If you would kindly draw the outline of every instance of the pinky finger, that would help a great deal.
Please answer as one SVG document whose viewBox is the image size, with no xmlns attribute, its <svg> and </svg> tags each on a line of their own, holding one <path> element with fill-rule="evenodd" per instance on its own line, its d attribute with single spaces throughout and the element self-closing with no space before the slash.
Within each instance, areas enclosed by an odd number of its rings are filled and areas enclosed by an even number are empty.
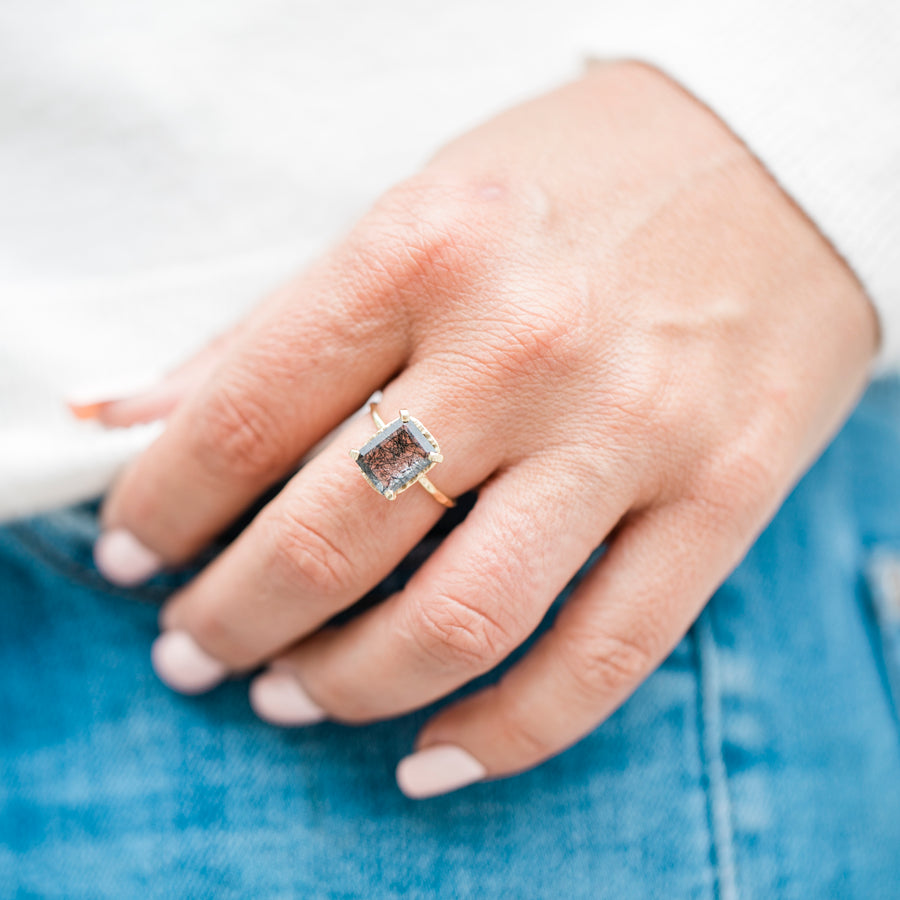
<svg viewBox="0 0 900 900">
<path fill-rule="evenodd" d="M 502 777 L 530 769 L 575 743 L 607 718 L 663 660 L 690 626 L 710 596 L 748 548 L 734 528 L 724 529 L 708 522 L 702 509 L 671 506 L 645 513 L 622 528 L 606 555 L 590 570 L 561 609 L 553 625 L 522 660 L 497 683 L 441 711 L 426 724 L 416 740 L 416 751 L 397 766 L 397 783 L 406 795 L 417 799 L 443 793 L 486 778 Z"/>
<path fill-rule="evenodd" d="M 232 340 L 232 332 L 228 332 L 214 340 L 193 356 L 149 387 L 126 396 L 84 401 L 71 399 L 66 403 L 72 415 L 81 420 L 94 420 L 109 428 L 123 428 L 164 419 L 178 406 L 181 400 L 207 379 L 227 350 Z"/>
</svg>

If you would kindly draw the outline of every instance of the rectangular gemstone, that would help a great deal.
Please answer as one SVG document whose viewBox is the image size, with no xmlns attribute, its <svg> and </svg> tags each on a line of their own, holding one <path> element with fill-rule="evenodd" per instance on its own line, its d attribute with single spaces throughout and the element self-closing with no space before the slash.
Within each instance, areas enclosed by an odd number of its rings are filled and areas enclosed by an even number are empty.
<svg viewBox="0 0 900 900">
<path fill-rule="evenodd" d="M 437 449 L 426 437 L 413 421 L 404 422 L 399 418 L 387 424 L 381 432 L 375 435 L 360 449 L 357 463 L 375 487 L 383 494 L 389 491 L 397 493 L 434 464 L 427 457 Z"/>
</svg>

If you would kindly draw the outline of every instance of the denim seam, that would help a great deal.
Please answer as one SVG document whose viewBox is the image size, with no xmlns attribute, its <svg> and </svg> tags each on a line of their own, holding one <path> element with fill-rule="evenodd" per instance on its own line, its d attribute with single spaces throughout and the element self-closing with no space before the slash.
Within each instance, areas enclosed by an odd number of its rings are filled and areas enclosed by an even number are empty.
<svg viewBox="0 0 900 900">
<path fill-rule="evenodd" d="M 20 525 L 6 525 L 6 530 L 21 545 L 28 551 L 39 557 L 55 572 L 87 589 L 118 598 L 124 598 L 152 603 L 158 603 L 166 598 L 171 592 L 171 588 L 163 587 L 142 586 L 125 589 L 118 588 L 100 575 L 71 558 L 51 541 L 33 529 Z"/>
<path fill-rule="evenodd" d="M 713 630 L 711 609 L 708 605 L 695 624 L 693 631 L 699 672 L 698 687 L 699 696 L 698 713 L 698 725 L 700 748 L 704 764 L 707 793 L 707 810 L 709 819 L 711 863 L 715 879 L 715 894 L 718 900 L 740 900 L 737 887 L 732 818 L 732 807 L 723 752 L 721 685 L 718 654 Z"/>
<path fill-rule="evenodd" d="M 879 675 L 900 736 L 900 658 L 896 651 L 900 646 L 900 640 L 894 645 L 891 636 L 893 629 L 900 629 L 900 623 L 893 624 L 887 610 L 891 602 L 888 596 L 891 587 L 885 584 L 887 566 L 900 566 L 900 552 L 895 548 L 878 547 L 870 553 L 864 569 L 865 585 L 863 618 L 869 631 Z"/>
</svg>

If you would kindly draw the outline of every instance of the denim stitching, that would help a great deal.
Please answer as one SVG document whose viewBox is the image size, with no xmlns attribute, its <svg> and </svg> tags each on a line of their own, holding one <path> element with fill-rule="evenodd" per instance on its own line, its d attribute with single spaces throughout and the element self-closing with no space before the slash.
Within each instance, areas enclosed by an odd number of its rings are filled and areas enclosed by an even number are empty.
<svg viewBox="0 0 900 900">
<path fill-rule="evenodd" d="M 721 698 L 721 686 L 718 655 L 712 625 L 710 608 L 706 607 L 694 626 L 693 631 L 699 670 L 699 733 L 702 758 L 705 764 L 708 810 L 711 838 L 711 862 L 715 876 L 715 892 L 719 900 L 738 900 L 731 807 L 723 749 Z"/>
<path fill-rule="evenodd" d="M 900 585 L 900 551 L 880 548 L 872 553 L 865 567 L 865 579 L 868 590 L 864 592 L 864 617 L 873 647 L 873 653 L 896 724 L 900 731 L 900 613 L 898 609 Z"/>
<path fill-rule="evenodd" d="M 52 569 L 67 579 L 89 590 L 115 597 L 154 603 L 158 603 L 166 599 L 178 586 L 176 582 L 157 585 L 151 584 L 129 588 L 121 588 L 109 582 L 94 569 L 84 565 L 56 545 L 47 537 L 25 523 L 15 523 L 5 526 L 4 530 L 32 555 L 38 557 Z M 186 573 L 183 578 L 177 578 L 178 582 L 189 579 Z"/>
<path fill-rule="evenodd" d="M 90 590 L 114 597 L 159 604 L 193 578 L 227 546 L 236 534 L 240 532 L 255 510 L 249 514 L 246 520 L 238 523 L 183 568 L 158 575 L 146 584 L 123 588 L 109 582 L 96 570 L 91 562 L 81 560 L 76 541 L 57 542 L 53 540 L 52 527 L 63 516 L 70 517 L 63 528 L 67 534 L 81 530 L 85 520 L 95 520 L 100 500 L 94 500 L 31 518 L 22 519 L 4 524 L 1 531 L 16 541 L 31 554 L 41 559 L 49 568 L 68 580 Z M 449 532 L 466 517 L 477 497 L 477 492 L 470 491 L 460 497 L 456 508 L 448 510 L 404 559 L 395 570 L 361 600 L 361 604 L 337 614 L 335 618 L 336 623 L 352 617 L 364 608 L 402 588 L 408 578 L 434 550 Z M 80 539 L 92 543 L 98 532 L 95 522 Z M 260 508 L 267 499 L 278 491 L 274 489 L 259 502 Z"/>
</svg>

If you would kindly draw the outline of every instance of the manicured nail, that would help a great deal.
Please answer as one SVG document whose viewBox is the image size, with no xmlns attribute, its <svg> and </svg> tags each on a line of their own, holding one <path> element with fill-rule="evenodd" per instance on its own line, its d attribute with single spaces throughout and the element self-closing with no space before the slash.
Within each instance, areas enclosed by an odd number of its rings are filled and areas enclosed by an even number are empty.
<svg viewBox="0 0 900 900">
<path fill-rule="evenodd" d="M 79 402 L 67 399 L 66 404 L 71 414 L 77 419 L 86 421 L 98 418 L 101 411 L 107 403 L 107 401 Z"/>
<path fill-rule="evenodd" d="M 166 417 L 177 403 L 184 389 L 183 379 L 170 375 L 154 382 L 135 384 L 131 388 L 117 391 L 91 393 L 83 392 L 67 398 L 66 404 L 73 417 L 82 420 L 96 420 L 108 427 L 123 427 L 155 421 Z"/>
<path fill-rule="evenodd" d="M 282 726 L 295 726 L 306 725 L 321 721 L 326 717 L 325 711 L 311 700 L 298 681 L 289 671 L 270 669 L 253 680 L 250 686 L 249 695 L 251 706 L 258 716 L 269 723 Z"/>
<path fill-rule="evenodd" d="M 157 637 L 151 648 L 151 658 L 154 669 L 159 678 L 172 689 L 184 694 L 196 694 L 208 691 L 224 679 L 227 673 L 227 668 L 222 662 L 212 657 L 202 649 L 186 631 L 180 630 L 164 631 Z"/>
<path fill-rule="evenodd" d="M 102 534 L 95 543 L 93 553 L 95 566 L 107 580 L 117 585 L 128 587 L 143 583 L 161 570 L 163 561 L 159 555 L 145 546 L 128 529 L 116 528 Z"/>
<path fill-rule="evenodd" d="M 458 789 L 481 780 L 486 776 L 487 771 L 483 765 L 469 753 L 456 745 L 448 744 L 439 744 L 424 749 L 402 759 L 396 769 L 397 784 L 405 795 L 413 799 L 420 799 L 438 795 Z"/>
<path fill-rule="evenodd" d="M 66 393 L 66 402 L 72 412 L 80 418 L 93 418 L 101 408 L 111 403 L 124 399 L 141 396 L 153 391 L 164 380 L 155 375 L 145 374 L 128 378 L 110 379 L 78 384 L 72 387 Z"/>
</svg>

